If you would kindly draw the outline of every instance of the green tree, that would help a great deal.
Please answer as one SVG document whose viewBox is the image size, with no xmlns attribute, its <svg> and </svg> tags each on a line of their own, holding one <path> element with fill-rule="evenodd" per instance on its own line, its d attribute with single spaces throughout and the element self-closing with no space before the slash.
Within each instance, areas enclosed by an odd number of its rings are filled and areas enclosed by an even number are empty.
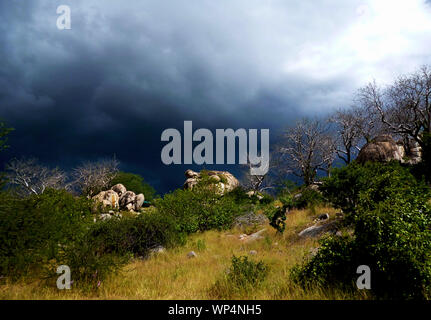
<svg viewBox="0 0 431 320">
<path fill-rule="evenodd" d="M 124 185 L 126 189 L 134 192 L 137 194 L 141 193 L 145 195 L 145 200 L 150 201 L 154 199 L 156 191 L 152 186 L 145 182 L 144 178 L 140 175 L 131 173 L 123 172 L 119 172 L 111 182 L 112 186 L 120 183 Z"/>
</svg>

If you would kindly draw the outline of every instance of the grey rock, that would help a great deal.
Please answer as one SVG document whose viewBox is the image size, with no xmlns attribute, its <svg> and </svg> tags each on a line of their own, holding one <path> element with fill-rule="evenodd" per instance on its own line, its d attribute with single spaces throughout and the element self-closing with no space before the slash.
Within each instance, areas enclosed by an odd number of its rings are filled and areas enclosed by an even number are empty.
<svg viewBox="0 0 431 320">
<path fill-rule="evenodd" d="M 319 225 L 317 224 L 307 228 L 301 231 L 298 235 L 299 237 L 304 238 L 312 238 L 317 237 L 324 233 L 329 232 L 335 233 L 336 231 L 336 227 L 335 222 L 332 222 L 328 223 Z"/>
<path fill-rule="evenodd" d="M 116 192 L 119 196 L 120 198 L 125 192 L 126 194 L 127 189 L 126 188 L 123 184 L 117 184 L 115 185 L 110 189 Z"/>
<path fill-rule="evenodd" d="M 323 213 L 325 214 L 320 214 L 317 219 L 320 220 L 326 220 L 330 218 L 328 217 L 330 217 L 328 213 Z"/>
<path fill-rule="evenodd" d="M 111 190 L 106 190 L 108 191 L 103 191 L 101 192 L 97 195 L 92 198 L 96 203 L 101 203 L 103 208 L 112 208 L 117 209 L 119 206 L 119 197 L 117 193 L 115 191 Z"/>
<path fill-rule="evenodd" d="M 128 191 L 124 193 L 120 199 L 119 204 L 120 204 L 120 208 L 125 210 L 132 211 L 135 207 L 135 201 L 136 197 L 135 193 L 131 191 Z"/>
<path fill-rule="evenodd" d="M 142 193 L 137 195 L 136 195 L 134 203 L 134 209 L 135 211 L 139 211 L 141 209 L 145 199 L 144 195 Z"/>
<path fill-rule="evenodd" d="M 187 255 L 188 258 L 196 258 L 197 256 L 197 255 L 194 251 L 190 251 Z"/>
<path fill-rule="evenodd" d="M 112 215 L 110 214 L 100 214 L 99 218 L 103 221 L 108 220 L 112 218 Z"/>
<path fill-rule="evenodd" d="M 155 248 L 150 249 L 150 252 L 154 254 L 160 253 L 164 253 L 165 252 L 165 248 L 164 247 L 159 245 L 160 246 L 153 247 Z"/>
<path fill-rule="evenodd" d="M 263 239 L 262 232 L 263 234 L 266 230 L 267 229 L 263 229 L 250 235 L 242 235 L 240 236 L 240 240 L 246 242 L 246 243 L 261 239 Z"/>
</svg>

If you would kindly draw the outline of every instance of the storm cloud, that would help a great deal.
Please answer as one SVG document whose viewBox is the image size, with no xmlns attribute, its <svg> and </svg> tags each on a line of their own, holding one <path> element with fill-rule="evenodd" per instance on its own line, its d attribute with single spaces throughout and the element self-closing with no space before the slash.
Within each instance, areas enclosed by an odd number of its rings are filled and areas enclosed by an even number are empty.
<svg viewBox="0 0 431 320">
<path fill-rule="evenodd" d="M 347 1 L 225 0 L 219 1 L 199 0 L 137 0 L 125 1 L 103 0 L 35 0 L 29 1 L 5 0 L 0 2 L 0 117 L 16 129 L 10 137 L 11 148 L 0 156 L 2 163 L 15 156 L 36 156 L 44 163 L 69 168 L 82 161 L 115 155 L 121 161 L 123 169 L 140 173 L 161 192 L 176 188 L 183 182 L 185 166 L 164 166 L 160 159 L 162 131 L 167 128 L 182 129 L 183 121 L 192 119 L 194 128 L 270 128 L 274 140 L 280 130 L 304 115 L 323 115 L 336 108 L 349 105 L 356 89 L 374 78 L 385 82 L 400 74 L 412 71 L 422 64 L 431 64 L 431 7 L 429 2 L 419 0 L 405 1 Z M 72 30 L 58 30 L 56 8 L 62 4 L 71 6 Z"/>
</svg>

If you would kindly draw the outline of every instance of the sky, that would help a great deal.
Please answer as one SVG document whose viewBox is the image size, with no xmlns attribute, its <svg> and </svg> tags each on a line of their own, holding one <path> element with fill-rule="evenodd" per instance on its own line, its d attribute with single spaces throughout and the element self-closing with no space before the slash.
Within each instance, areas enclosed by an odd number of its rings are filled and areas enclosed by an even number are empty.
<svg viewBox="0 0 431 320">
<path fill-rule="evenodd" d="M 374 79 L 383 84 L 388 83 L 396 76 L 414 71 L 423 64 L 431 64 L 431 2 L 423 0 L 353 0 L 349 1 L 321 0 L 292 1 L 288 0 L 72 0 L 0 0 L 0 118 L 16 129 L 9 137 L 10 149 L 0 155 L 0 166 L 15 157 L 36 157 L 43 163 L 68 170 L 82 162 L 115 156 L 121 163 L 121 169 L 140 174 L 161 193 L 183 186 L 185 171 L 190 165 L 163 165 L 160 156 L 161 150 L 166 143 L 161 141 L 161 132 L 170 127 L 182 131 L 184 121 L 191 120 L 195 128 L 271 129 L 271 142 L 276 141 L 281 131 L 305 116 L 323 116 L 338 108 L 349 106 L 357 89 Z M 58 5 L 68 5 L 71 10 L 71 30 L 57 29 Z M 231 166 L 205 168 L 237 170 Z M 196 171 L 203 167 L 192 166 Z"/>
</svg>

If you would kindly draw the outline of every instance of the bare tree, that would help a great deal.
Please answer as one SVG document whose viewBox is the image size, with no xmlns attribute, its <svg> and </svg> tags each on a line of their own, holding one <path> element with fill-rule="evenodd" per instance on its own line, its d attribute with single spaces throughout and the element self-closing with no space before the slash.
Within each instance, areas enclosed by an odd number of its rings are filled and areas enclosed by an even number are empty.
<svg viewBox="0 0 431 320">
<path fill-rule="evenodd" d="M 412 74 L 398 77 L 392 85 L 382 88 L 377 85 L 376 82 L 371 83 L 359 90 L 359 95 L 363 105 L 368 108 L 373 109 L 380 115 L 381 122 L 393 133 L 403 137 L 404 140 L 411 138 L 423 146 L 422 135 L 423 132 L 431 133 L 431 71 L 428 66 L 423 66 L 419 70 Z"/>
<path fill-rule="evenodd" d="M 291 173 L 303 179 L 306 186 L 310 185 L 314 182 L 319 170 L 328 173 L 335 158 L 336 153 L 335 142 L 329 131 L 329 125 L 318 120 L 303 119 L 297 123 L 294 127 L 289 129 L 285 132 L 283 142 L 278 148 L 279 158 L 279 164 L 285 172 Z"/>
<path fill-rule="evenodd" d="M 10 184 L 17 186 L 17 191 L 20 195 L 24 196 L 33 194 L 38 195 L 44 193 L 46 189 L 50 188 L 57 189 L 63 189 L 67 187 L 66 182 L 67 177 L 65 173 L 57 168 L 51 169 L 47 167 L 40 165 L 36 159 L 33 158 L 29 159 L 15 159 L 9 162 L 6 166 L 6 177 Z"/>
<path fill-rule="evenodd" d="M 242 183 L 245 188 L 250 191 L 253 191 L 254 194 L 265 191 L 269 189 L 272 189 L 273 187 L 271 182 L 272 180 L 270 176 L 270 170 L 268 170 L 266 174 L 262 175 L 254 175 L 250 174 L 252 165 L 249 163 L 244 165 L 245 171 L 242 179 Z"/>
<path fill-rule="evenodd" d="M 343 160 L 347 165 L 351 162 L 353 158 L 360 150 L 360 146 L 364 131 L 363 124 L 364 126 L 363 120 L 357 109 L 352 107 L 348 109 L 341 109 L 335 112 L 335 114 L 329 118 L 329 122 L 335 124 L 335 134 L 336 152 L 339 158 Z"/>
<path fill-rule="evenodd" d="M 73 170 L 73 176 L 74 180 L 73 183 L 81 192 L 83 194 L 89 197 L 91 197 L 97 194 L 102 190 L 110 188 L 110 184 L 111 182 L 118 172 L 118 162 L 115 158 L 111 160 L 102 160 L 94 162 L 87 162 L 78 167 Z"/>
</svg>

